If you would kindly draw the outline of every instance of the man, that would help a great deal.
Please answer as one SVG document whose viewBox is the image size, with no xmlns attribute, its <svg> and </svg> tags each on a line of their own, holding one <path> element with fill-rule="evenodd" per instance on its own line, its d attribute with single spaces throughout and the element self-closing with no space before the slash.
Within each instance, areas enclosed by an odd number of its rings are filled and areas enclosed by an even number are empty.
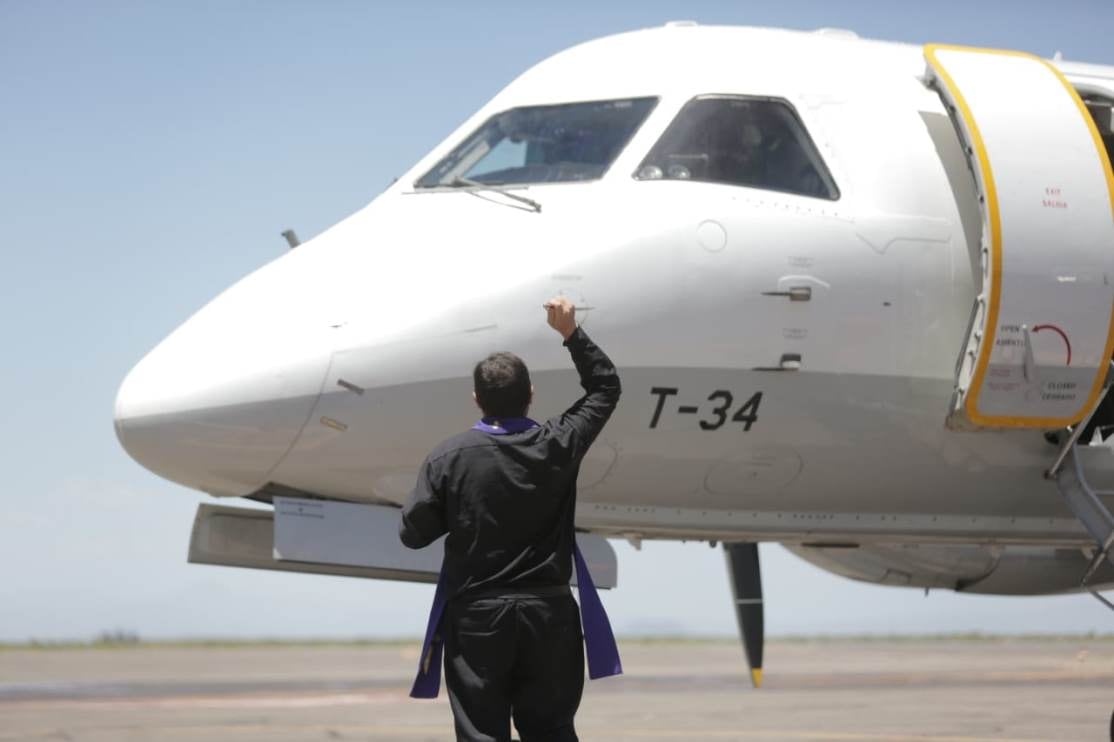
<svg viewBox="0 0 1114 742">
<path fill-rule="evenodd" d="M 446 681 L 458 740 L 509 741 L 511 716 L 523 742 L 577 740 L 573 722 L 583 689 L 584 659 L 580 618 L 569 588 L 575 544 L 574 527 L 577 476 L 580 462 L 614 410 L 621 393 L 615 366 L 576 324 L 574 305 L 559 297 L 546 304 L 548 324 L 562 335 L 587 393 L 562 414 L 540 425 L 526 417 L 533 393 L 526 364 L 511 353 L 495 353 L 474 368 L 474 397 L 484 416 L 470 431 L 454 436 L 436 447 L 423 463 L 415 489 L 401 516 L 400 538 L 407 547 L 422 548 L 446 532 L 444 562 L 426 647 L 435 633 L 444 640 Z M 577 553 L 582 601 L 587 609 L 583 563 Z M 423 649 L 424 673 L 440 673 Z M 444 618 L 439 622 L 436 607 L 444 598 Z"/>
</svg>

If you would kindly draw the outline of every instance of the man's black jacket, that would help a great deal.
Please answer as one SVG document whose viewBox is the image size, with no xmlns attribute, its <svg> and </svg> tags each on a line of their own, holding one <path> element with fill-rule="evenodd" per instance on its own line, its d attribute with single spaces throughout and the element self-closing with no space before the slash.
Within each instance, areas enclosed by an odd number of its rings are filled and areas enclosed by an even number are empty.
<svg viewBox="0 0 1114 742">
<path fill-rule="evenodd" d="M 586 394 L 560 415 L 529 431 L 495 436 L 475 429 L 456 435 L 437 446 L 422 465 L 414 492 L 403 510 L 400 531 L 401 541 L 410 548 L 422 548 L 446 532 L 444 567 L 448 598 L 468 591 L 536 588 L 568 585 L 571 576 L 577 477 L 581 460 L 613 412 L 621 392 L 619 377 L 610 359 L 579 328 L 563 343 L 569 350 Z"/>
</svg>

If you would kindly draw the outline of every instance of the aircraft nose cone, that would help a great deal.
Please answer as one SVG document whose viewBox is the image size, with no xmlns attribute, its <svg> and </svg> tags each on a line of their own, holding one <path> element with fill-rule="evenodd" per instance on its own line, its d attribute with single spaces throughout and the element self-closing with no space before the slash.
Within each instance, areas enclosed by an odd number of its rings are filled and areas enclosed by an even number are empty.
<svg viewBox="0 0 1114 742">
<path fill-rule="evenodd" d="M 257 302 L 219 298 L 179 328 L 138 363 L 122 381 L 115 403 L 115 430 L 120 443 L 133 459 L 156 474 L 187 486 L 220 495 L 242 495 L 252 493 L 268 482 L 267 476 L 295 440 L 315 404 L 327 366 L 328 355 L 323 328 L 311 328 L 265 316 Z"/>
</svg>

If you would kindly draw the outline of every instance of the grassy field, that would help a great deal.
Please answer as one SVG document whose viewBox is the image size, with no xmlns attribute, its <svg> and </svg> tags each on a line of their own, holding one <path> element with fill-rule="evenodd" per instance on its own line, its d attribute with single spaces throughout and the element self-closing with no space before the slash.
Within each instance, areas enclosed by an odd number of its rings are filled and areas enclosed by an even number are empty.
<svg viewBox="0 0 1114 742">
<path fill-rule="evenodd" d="M 265 647 L 282 648 L 329 647 L 404 647 L 420 643 L 421 637 L 397 638 L 252 638 L 222 638 L 142 639 L 133 635 L 106 634 L 89 640 L 30 640 L 22 642 L 0 642 L 0 650 L 120 650 L 150 648 L 226 648 Z M 960 641 L 1013 643 L 1036 642 L 1077 642 L 1082 640 L 1114 643 L 1114 634 L 1011 634 L 956 633 L 917 635 L 788 635 L 767 637 L 767 643 L 799 644 L 804 643 L 846 643 L 850 642 L 907 643 L 931 641 Z M 737 644 L 739 639 L 729 636 L 694 637 L 690 636 L 619 636 L 619 641 L 625 645 Z"/>
</svg>

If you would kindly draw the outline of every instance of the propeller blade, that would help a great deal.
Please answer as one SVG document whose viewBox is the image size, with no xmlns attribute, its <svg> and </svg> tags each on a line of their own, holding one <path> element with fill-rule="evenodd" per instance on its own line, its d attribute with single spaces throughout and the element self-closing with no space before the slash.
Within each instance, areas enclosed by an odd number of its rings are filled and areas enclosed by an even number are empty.
<svg viewBox="0 0 1114 742">
<path fill-rule="evenodd" d="M 757 543 L 730 543 L 724 544 L 736 610 L 736 615 L 753 685 L 756 689 L 761 686 L 764 639 L 764 615 L 758 547 Z"/>
</svg>

